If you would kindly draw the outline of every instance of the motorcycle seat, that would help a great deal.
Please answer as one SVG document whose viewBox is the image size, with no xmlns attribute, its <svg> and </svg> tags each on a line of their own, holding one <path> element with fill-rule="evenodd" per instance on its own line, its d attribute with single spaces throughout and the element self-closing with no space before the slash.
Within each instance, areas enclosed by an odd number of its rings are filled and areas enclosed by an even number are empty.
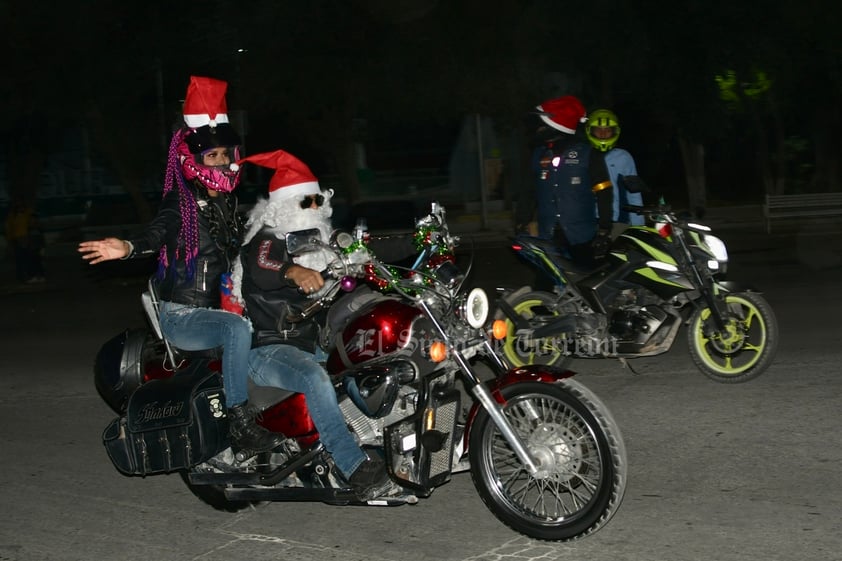
<svg viewBox="0 0 842 561">
<path fill-rule="evenodd" d="M 601 267 L 601 263 L 585 264 L 574 261 L 559 253 L 559 256 L 552 259 L 567 273 L 572 277 L 585 277 Z"/>
<path fill-rule="evenodd" d="M 531 236 L 517 236 L 513 241 L 526 245 L 531 245 L 541 250 L 561 269 L 572 276 L 584 277 L 590 274 L 601 266 L 601 263 L 589 264 L 585 264 L 571 260 L 567 253 L 559 248 L 553 240 Z"/>
</svg>

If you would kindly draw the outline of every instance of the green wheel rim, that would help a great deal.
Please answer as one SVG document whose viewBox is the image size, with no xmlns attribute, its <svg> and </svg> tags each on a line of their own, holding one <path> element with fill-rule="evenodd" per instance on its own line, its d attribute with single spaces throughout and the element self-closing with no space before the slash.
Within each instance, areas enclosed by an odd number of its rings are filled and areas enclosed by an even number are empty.
<svg viewBox="0 0 842 561">
<path fill-rule="evenodd" d="M 541 344 L 538 348 L 528 351 L 518 346 L 519 338 L 515 333 L 516 329 L 510 319 L 506 319 L 507 335 L 503 347 L 504 355 L 513 366 L 521 366 L 529 364 L 535 364 L 536 357 L 541 359 L 541 364 L 553 364 L 561 357 L 561 353 L 554 347 L 551 340 L 547 339 L 545 344 Z M 529 319 L 534 317 L 533 308 L 548 305 L 543 300 L 534 298 L 519 302 L 513 307 L 517 315 Z"/>
<path fill-rule="evenodd" d="M 726 320 L 726 328 L 724 333 L 718 333 L 710 338 L 705 335 L 703 327 L 711 314 L 710 307 L 702 310 L 693 325 L 693 341 L 699 356 L 708 368 L 722 375 L 738 375 L 750 369 L 761 359 L 768 340 L 768 328 L 759 308 L 752 302 L 739 296 L 729 295 L 725 298 L 729 309 L 739 305 L 744 314 L 743 319 L 732 313 Z"/>
</svg>

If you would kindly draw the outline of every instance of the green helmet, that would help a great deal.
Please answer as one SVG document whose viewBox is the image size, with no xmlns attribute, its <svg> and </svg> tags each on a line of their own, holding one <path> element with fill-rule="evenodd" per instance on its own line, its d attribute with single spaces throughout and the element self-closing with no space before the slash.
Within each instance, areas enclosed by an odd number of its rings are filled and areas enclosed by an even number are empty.
<svg viewBox="0 0 842 561">
<path fill-rule="evenodd" d="M 586 135 L 593 147 L 600 151 L 605 152 L 613 148 L 617 142 L 620 134 L 620 128 L 618 118 L 612 111 L 605 109 L 598 109 L 589 114 L 587 123 L 585 129 Z"/>
</svg>

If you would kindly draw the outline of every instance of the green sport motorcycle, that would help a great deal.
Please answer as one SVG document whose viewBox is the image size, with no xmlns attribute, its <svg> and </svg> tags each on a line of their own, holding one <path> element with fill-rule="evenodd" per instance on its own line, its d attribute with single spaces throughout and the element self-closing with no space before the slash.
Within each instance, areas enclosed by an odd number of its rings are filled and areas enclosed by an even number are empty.
<svg viewBox="0 0 842 561">
<path fill-rule="evenodd" d="M 682 324 L 686 324 L 689 349 L 694 362 L 706 376 L 718 382 L 737 383 L 755 378 L 768 368 L 774 358 L 778 341 L 778 325 L 772 308 L 763 296 L 751 287 L 724 280 L 728 259 L 725 243 L 710 233 L 710 227 L 681 218 L 665 204 L 655 206 L 627 207 L 629 211 L 648 216 L 656 226 L 632 226 L 612 242 L 607 254 L 595 268 L 585 270 L 567 259 L 547 240 L 526 236 L 514 237 L 512 247 L 516 253 L 548 275 L 554 284 L 552 292 L 534 290 L 529 285 L 513 290 L 502 290 L 497 300 L 496 319 L 505 319 L 508 329 L 501 351 L 514 366 L 537 363 L 561 365 L 573 358 L 616 358 L 624 361 L 630 358 L 658 355 L 670 349 Z"/>
</svg>

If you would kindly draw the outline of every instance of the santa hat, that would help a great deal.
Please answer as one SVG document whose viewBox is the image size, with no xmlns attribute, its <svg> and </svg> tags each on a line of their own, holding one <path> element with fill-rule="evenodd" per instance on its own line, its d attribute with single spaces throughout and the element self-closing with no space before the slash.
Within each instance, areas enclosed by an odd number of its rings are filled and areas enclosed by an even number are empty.
<svg viewBox="0 0 842 561">
<path fill-rule="evenodd" d="M 567 95 L 546 101 L 537 107 L 542 121 L 551 127 L 560 131 L 570 134 L 574 134 L 579 123 L 587 121 L 585 108 L 577 97 Z"/>
<path fill-rule="evenodd" d="M 185 124 L 189 127 L 194 129 L 208 125 L 215 127 L 220 124 L 229 123 L 226 99 L 227 82 L 206 77 L 191 76 L 183 106 L 183 113 Z"/>
<path fill-rule="evenodd" d="M 272 152 L 256 154 L 242 159 L 236 163 L 240 164 L 250 162 L 276 170 L 269 182 L 269 202 L 277 202 L 291 197 L 319 194 L 321 190 L 317 180 L 307 165 L 291 154 L 283 150 L 279 150 Z"/>
</svg>

